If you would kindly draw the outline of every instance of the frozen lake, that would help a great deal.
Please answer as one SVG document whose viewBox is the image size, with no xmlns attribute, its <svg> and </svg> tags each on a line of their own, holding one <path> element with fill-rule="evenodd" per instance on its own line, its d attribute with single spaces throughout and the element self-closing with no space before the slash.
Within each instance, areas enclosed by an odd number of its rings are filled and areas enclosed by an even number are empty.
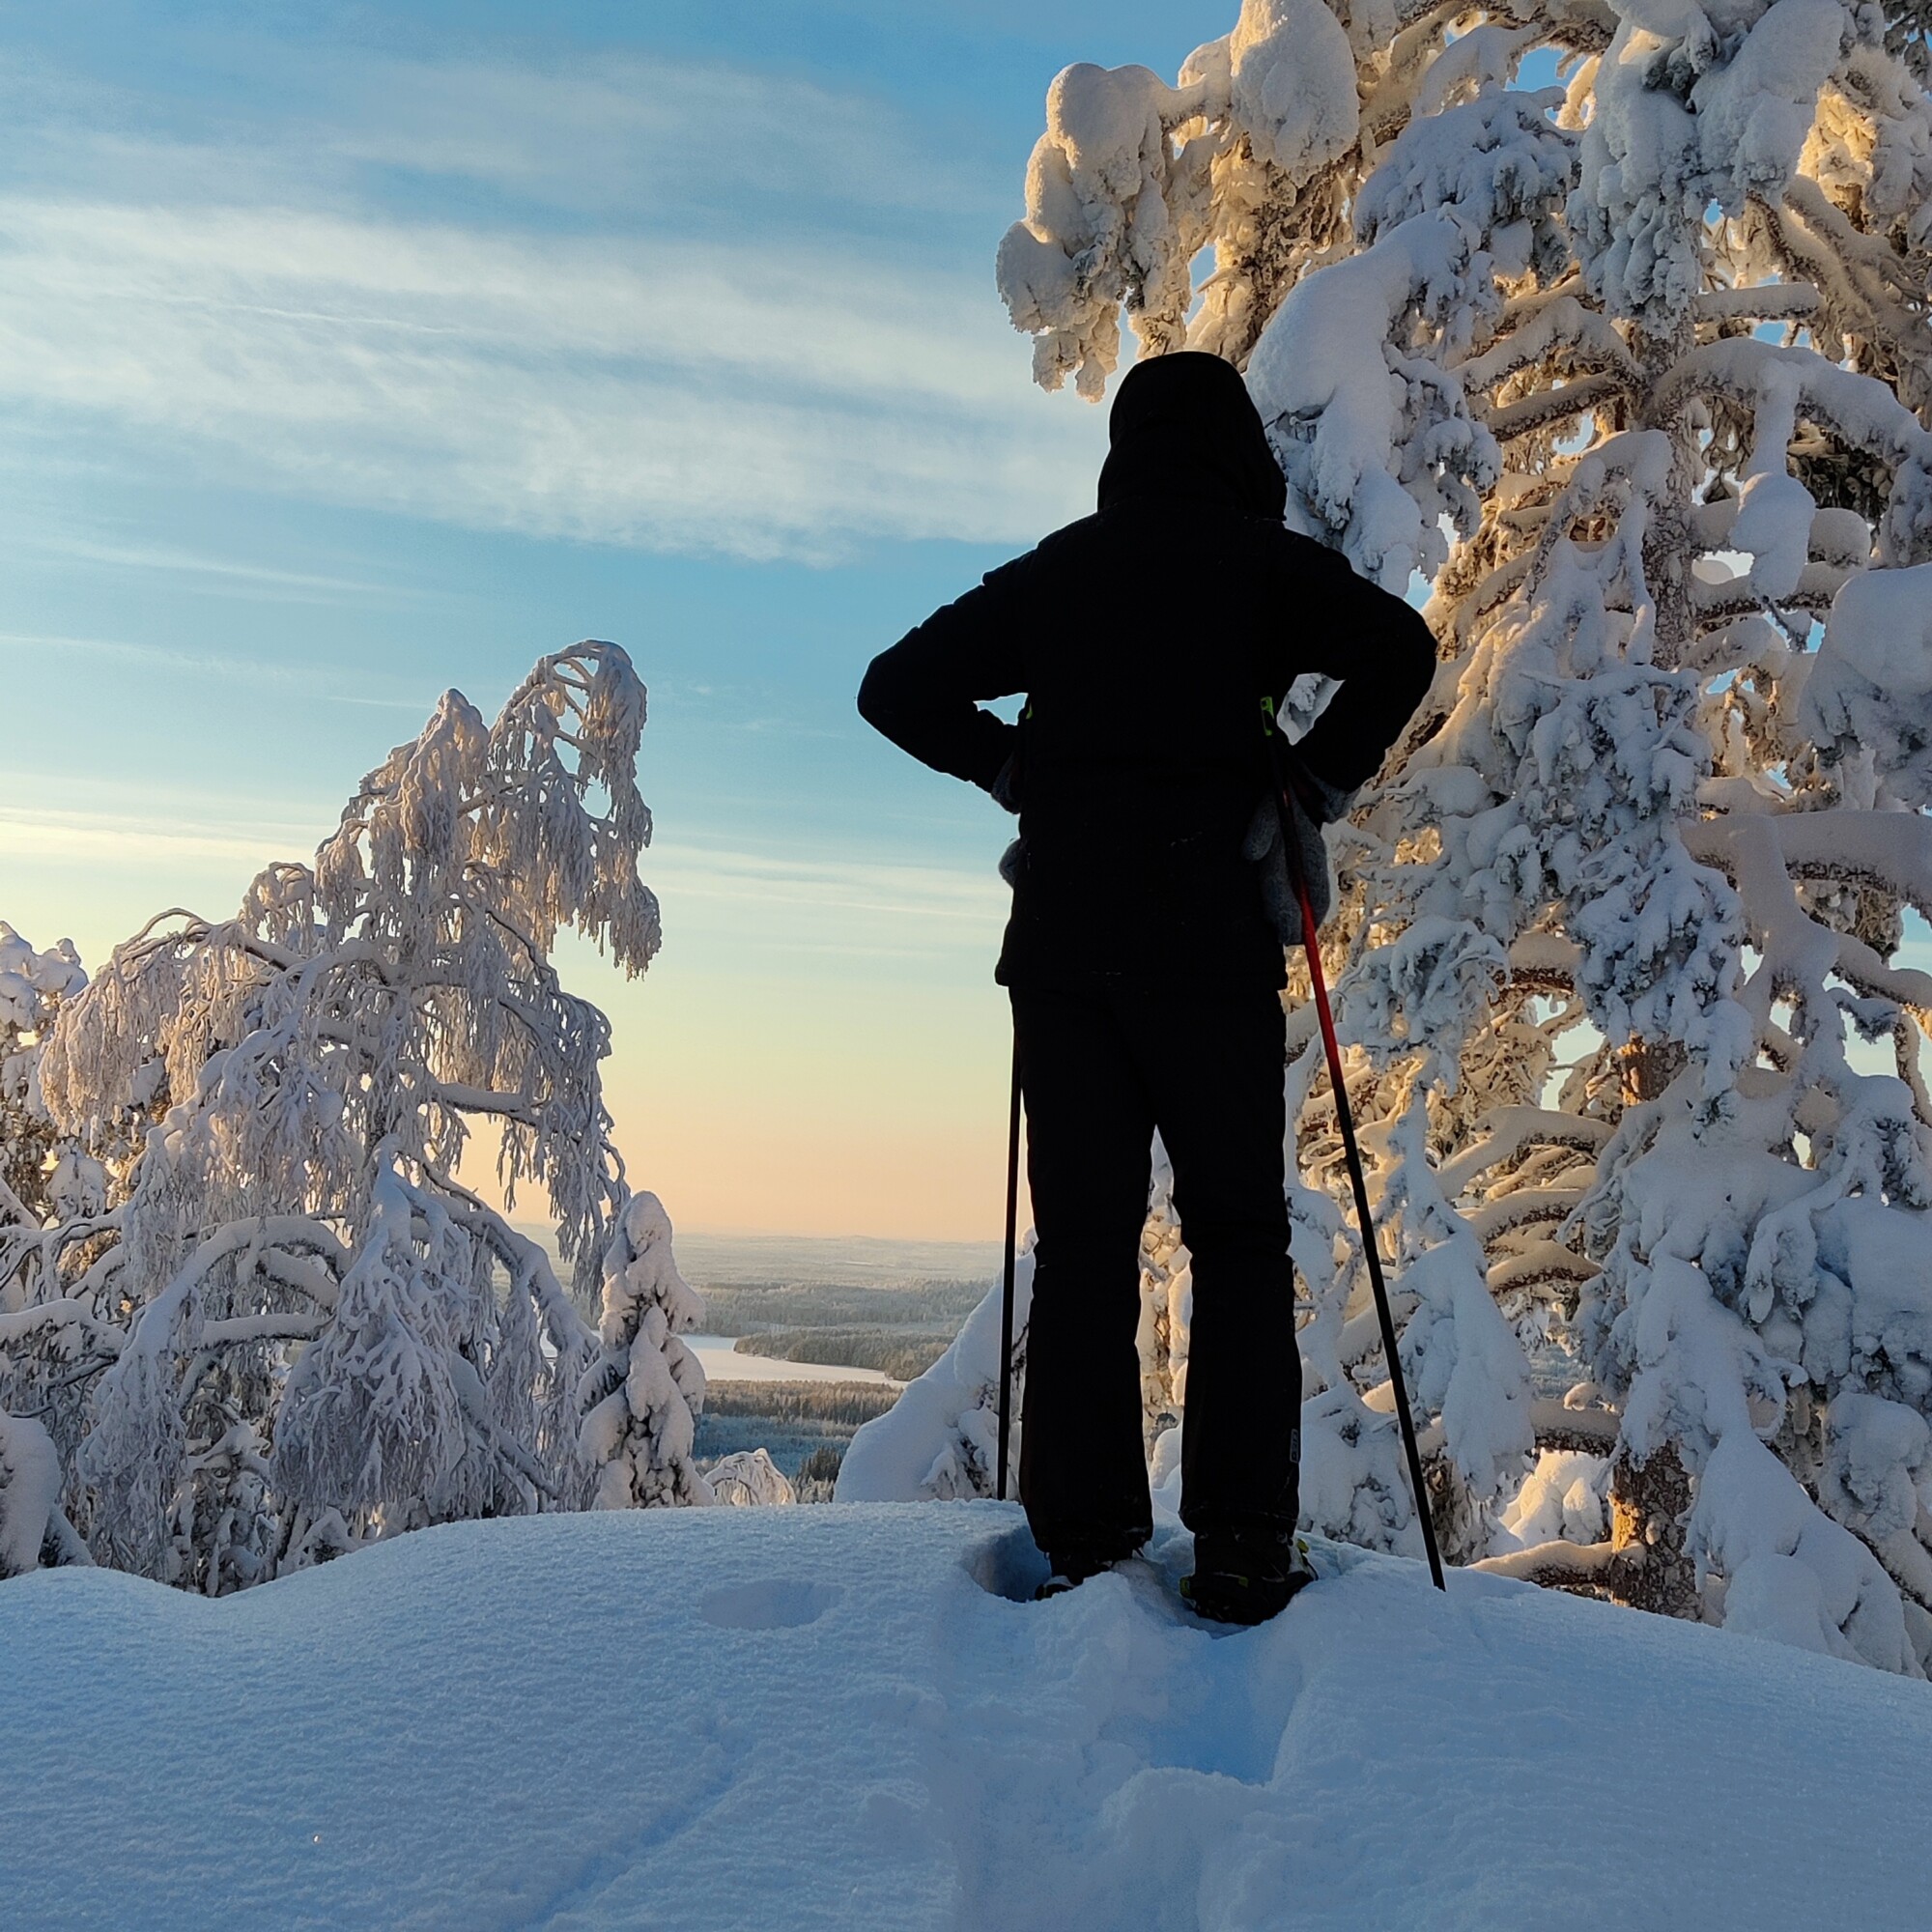
<svg viewBox="0 0 1932 1932">
<path fill-rule="evenodd" d="M 861 1382 L 897 1386 L 893 1379 L 877 1370 L 789 1361 L 737 1351 L 731 1337 L 693 1334 L 679 1338 L 696 1354 L 708 1381 L 789 1381 Z"/>
</svg>

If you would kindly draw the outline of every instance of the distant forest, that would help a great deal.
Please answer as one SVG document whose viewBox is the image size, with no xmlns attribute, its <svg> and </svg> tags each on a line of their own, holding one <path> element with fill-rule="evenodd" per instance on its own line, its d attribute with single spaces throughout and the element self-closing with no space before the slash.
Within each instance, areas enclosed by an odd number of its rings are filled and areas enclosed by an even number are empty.
<svg viewBox="0 0 1932 1932">
<path fill-rule="evenodd" d="M 776 1382 L 715 1382 L 709 1385 L 698 1420 L 695 1454 L 703 1468 L 730 1452 L 763 1447 L 797 1488 L 800 1502 L 829 1501 L 845 1447 L 858 1427 L 890 1409 L 899 1390 L 874 1383 Z"/>
<path fill-rule="evenodd" d="M 913 1335 L 882 1329 L 812 1328 L 781 1330 L 741 1335 L 735 1344 L 738 1352 L 795 1362 L 876 1370 L 901 1382 L 913 1380 L 933 1364 L 951 1344 L 952 1332 Z"/>
<path fill-rule="evenodd" d="M 892 1408 L 899 1391 L 879 1384 L 814 1382 L 714 1382 L 705 1390 L 704 1417 L 751 1417 L 829 1430 L 849 1432 Z"/>
<path fill-rule="evenodd" d="M 698 1284 L 705 1302 L 704 1331 L 736 1339 L 738 1351 L 775 1360 L 878 1371 L 898 1382 L 911 1381 L 935 1362 L 988 1290 L 986 1281 L 928 1279 L 893 1287 L 834 1283 L 739 1279 Z M 857 1427 L 891 1408 L 899 1392 L 895 1386 L 857 1382 L 710 1382 L 694 1450 L 701 1466 L 736 1450 L 764 1447 L 798 1487 L 800 1501 L 828 1500 L 842 1452 Z"/>
</svg>

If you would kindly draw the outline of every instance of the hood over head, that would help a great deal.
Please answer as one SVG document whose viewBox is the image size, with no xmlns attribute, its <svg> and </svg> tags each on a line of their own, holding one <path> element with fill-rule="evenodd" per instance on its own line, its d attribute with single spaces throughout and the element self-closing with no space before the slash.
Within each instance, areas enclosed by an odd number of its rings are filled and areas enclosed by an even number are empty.
<svg viewBox="0 0 1932 1932">
<path fill-rule="evenodd" d="M 1098 483 L 1098 506 L 1104 510 L 1135 495 L 1157 494 L 1170 498 L 1216 500 L 1242 514 L 1281 521 L 1286 506 L 1286 487 L 1243 379 L 1229 361 L 1209 353 L 1179 351 L 1137 363 L 1122 382 L 1110 413 L 1110 448 Z"/>
</svg>

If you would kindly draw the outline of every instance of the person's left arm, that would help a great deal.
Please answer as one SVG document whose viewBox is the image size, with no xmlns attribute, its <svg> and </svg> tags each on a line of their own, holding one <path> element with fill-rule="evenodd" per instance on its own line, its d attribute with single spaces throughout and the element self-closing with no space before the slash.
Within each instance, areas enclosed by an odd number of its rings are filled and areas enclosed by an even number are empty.
<svg viewBox="0 0 1932 1932">
<path fill-rule="evenodd" d="M 1435 639 L 1420 614 L 1403 599 L 1361 578 L 1339 553 L 1307 541 L 1298 547 L 1299 666 L 1340 680 L 1340 689 L 1294 751 L 1296 764 L 1337 798 L 1343 800 L 1372 777 L 1431 688 L 1436 666 Z"/>
</svg>

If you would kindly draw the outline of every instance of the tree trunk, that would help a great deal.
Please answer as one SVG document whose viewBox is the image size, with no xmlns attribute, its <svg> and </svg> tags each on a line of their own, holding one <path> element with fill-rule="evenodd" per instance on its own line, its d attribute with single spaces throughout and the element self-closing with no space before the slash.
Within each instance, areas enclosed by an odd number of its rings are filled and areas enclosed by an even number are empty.
<svg viewBox="0 0 1932 1932">
<path fill-rule="evenodd" d="M 1688 1062 L 1687 1049 L 1678 1041 L 1650 1042 L 1634 1036 L 1616 1055 L 1623 1103 L 1627 1106 L 1649 1101 L 1661 1096 Z"/>
<path fill-rule="evenodd" d="M 1606 1579 L 1615 1602 L 1660 1614 L 1699 1620 L 1702 1607 L 1694 1567 L 1684 1548 L 1684 1524 L 1690 1507 L 1690 1480 L 1674 1445 L 1666 1443 L 1640 1464 L 1621 1450 L 1613 1465 L 1611 1481 L 1612 1535 L 1617 1557 Z"/>
</svg>

